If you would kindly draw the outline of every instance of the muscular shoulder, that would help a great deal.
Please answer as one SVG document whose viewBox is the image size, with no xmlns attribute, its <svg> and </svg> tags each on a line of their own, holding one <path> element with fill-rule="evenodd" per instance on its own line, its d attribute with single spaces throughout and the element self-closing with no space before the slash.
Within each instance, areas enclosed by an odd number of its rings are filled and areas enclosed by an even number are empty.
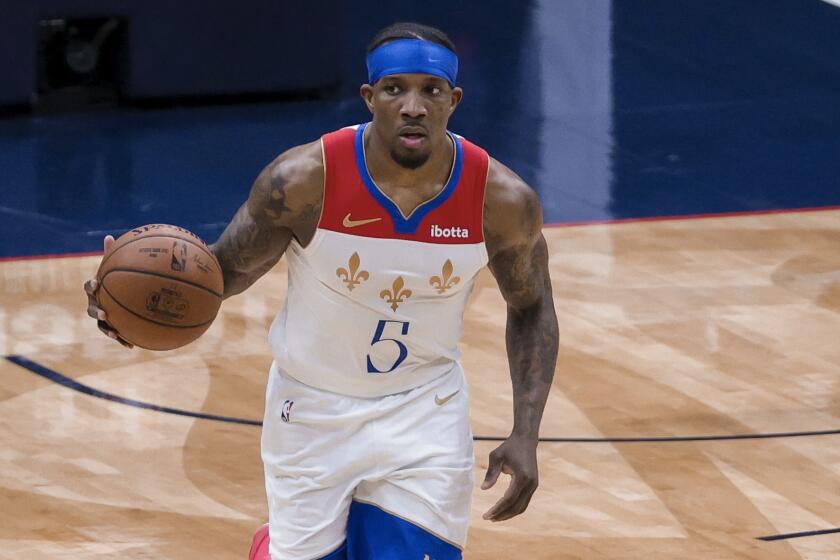
<svg viewBox="0 0 840 560">
<path fill-rule="evenodd" d="M 488 249 L 491 254 L 498 251 L 518 246 L 527 245 L 539 236 L 543 222 L 541 205 L 537 194 L 514 172 L 496 160 L 491 158 L 489 163 L 484 212 L 484 231 Z"/>
<path fill-rule="evenodd" d="M 320 140 L 311 143 L 294 147 L 281 154 L 261 171 L 255 182 L 248 200 L 248 211 L 256 220 L 269 221 L 274 225 L 292 229 L 298 238 L 305 237 L 310 229 L 314 232 L 320 212 L 323 194 L 324 167 Z"/>
</svg>

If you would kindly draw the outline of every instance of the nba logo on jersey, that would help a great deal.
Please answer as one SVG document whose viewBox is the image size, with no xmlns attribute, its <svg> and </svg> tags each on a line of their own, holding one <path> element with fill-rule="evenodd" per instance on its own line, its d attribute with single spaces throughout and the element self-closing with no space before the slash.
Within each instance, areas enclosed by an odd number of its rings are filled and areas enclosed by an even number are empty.
<svg viewBox="0 0 840 560">
<path fill-rule="evenodd" d="M 291 411 L 294 401 L 286 400 L 283 405 L 281 413 L 281 417 L 282 421 L 288 423 L 290 420 L 290 415 Z"/>
</svg>

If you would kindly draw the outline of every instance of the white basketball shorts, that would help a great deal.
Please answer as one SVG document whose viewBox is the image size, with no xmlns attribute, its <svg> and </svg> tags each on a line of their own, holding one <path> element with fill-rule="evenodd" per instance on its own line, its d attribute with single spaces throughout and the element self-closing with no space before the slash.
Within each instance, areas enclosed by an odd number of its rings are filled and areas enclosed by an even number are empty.
<svg viewBox="0 0 840 560">
<path fill-rule="evenodd" d="M 436 380 L 403 393 L 375 398 L 358 398 L 322 391 L 298 382 L 273 364 L 269 376 L 262 440 L 262 448 L 269 512 L 271 560 L 312 560 L 327 557 L 343 557 L 342 547 L 347 547 L 349 559 L 369 555 L 352 550 L 369 550 L 378 557 L 392 557 L 376 550 L 394 549 L 394 543 L 354 542 L 377 540 L 369 531 L 357 533 L 369 512 L 407 526 L 407 533 L 428 533 L 433 542 L 407 543 L 415 537 L 407 537 L 400 546 L 412 548 L 411 555 L 395 552 L 393 558 L 460 558 L 460 550 L 465 545 L 470 513 L 474 458 L 468 408 L 468 388 L 460 365 Z M 354 512 L 348 534 L 348 518 L 352 503 Z"/>
</svg>

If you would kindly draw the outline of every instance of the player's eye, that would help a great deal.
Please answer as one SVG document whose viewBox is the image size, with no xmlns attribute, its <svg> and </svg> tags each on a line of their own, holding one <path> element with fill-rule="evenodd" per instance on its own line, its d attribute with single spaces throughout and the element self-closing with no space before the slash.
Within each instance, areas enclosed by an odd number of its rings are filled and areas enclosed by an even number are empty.
<svg viewBox="0 0 840 560">
<path fill-rule="evenodd" d="M 427 93 L 433 96 L 437 96 L 441 94 L 442 91 L 440 87 L 434 86 L 430 86 L 426 88 Z"/>
<path fill-rule="evenodd" d="M 384 86 L 384 90 L 387 94 L 391 95 L 395 95 L 399 93 L 400 89 L 398 86 L 391 84 Z"/>
</svg>

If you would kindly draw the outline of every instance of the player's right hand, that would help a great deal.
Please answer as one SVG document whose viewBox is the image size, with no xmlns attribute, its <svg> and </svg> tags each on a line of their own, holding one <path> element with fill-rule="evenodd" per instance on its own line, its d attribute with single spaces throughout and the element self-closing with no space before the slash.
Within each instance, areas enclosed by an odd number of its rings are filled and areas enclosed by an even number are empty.
<svg viewBox="0 0 840 560">
<path fill-rule="evenodd" d="M 99 306 L 96 294 L 100 286 L 98 278 L 93 278 L 84 283 L 84 289 L 88 298 L 88 307 L 87 311 L 89 316 L 97 320 L 97 326 L 104 334 L 128 348 L 133 348 L 133 345 L 121 337 L 117 331 L 107 322 L 107 315 Z M 103 259 L 109 253 L 115 241 L 114 236 L 108 235 L 104 238 L 104 252 Z"/>
</svg>

